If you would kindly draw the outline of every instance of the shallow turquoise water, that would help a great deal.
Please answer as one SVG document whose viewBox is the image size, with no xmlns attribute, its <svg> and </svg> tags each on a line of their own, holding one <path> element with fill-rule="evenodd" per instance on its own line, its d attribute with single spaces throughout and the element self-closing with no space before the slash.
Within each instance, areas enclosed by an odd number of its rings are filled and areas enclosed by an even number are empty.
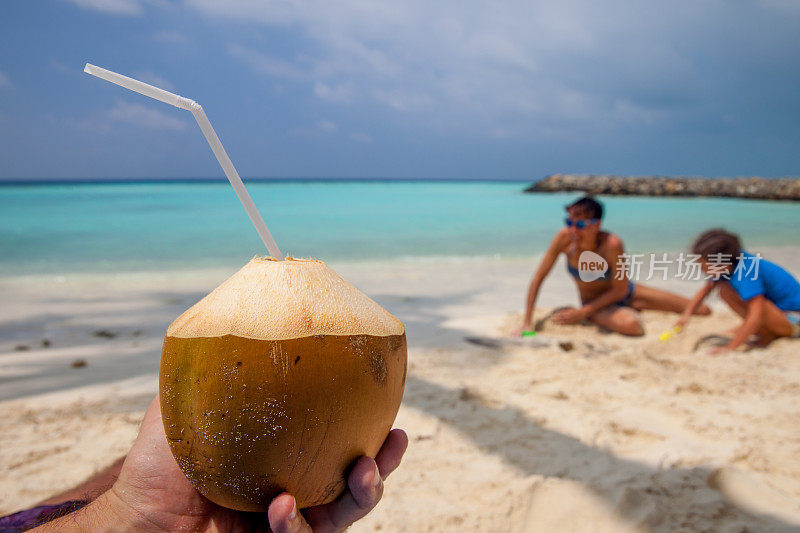
<svg viewBox="0 0 800 533">
<path fill-rule="evenodd" d="M 521 183 L 449 182 L 255 182 L 247 186 L 275 238 L 285 253 L 329 260 L 363 260 L 439 256 L 529 256 L 542 252 L 563 222 L 563 206 L 579 194 L 523 194 Z M 236 266 L 265 251 L 230 186 L 224 183 L 137 183 L 133 184 L 73 184 L 0 187 L 0 275 L 196 267 Z M 800 244 L 800 208 L 799 204 L 725 199 L 673 199 L 626 197 L 601 198 L 607 209 L 605 226 L 621 235 L 629 251 L 646 252 L 683 250 L 695 235 L 707 227 L 722 226 L 741 233 L 747 247 Z"/>
</svg>

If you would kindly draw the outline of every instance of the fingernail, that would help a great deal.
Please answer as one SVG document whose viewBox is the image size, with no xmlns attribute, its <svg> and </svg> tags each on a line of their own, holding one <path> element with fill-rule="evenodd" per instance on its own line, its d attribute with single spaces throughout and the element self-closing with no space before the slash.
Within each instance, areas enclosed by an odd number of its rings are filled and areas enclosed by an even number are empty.
<svg viewBox="0 0 800 533">
<path fill-rule="evenodd" d="M 377 488 L 381 483 L 382 481 L 377 465 L 374 472 L 373 480 L 372 481 L 373 487 Z"/>
<path fill-rule="evenodd" d="M 293 506 L 291 511 L 289 515 L 289 519 L 290 521 L 294 521 L 296 519 L 298 510 L 297 507 L 296 500 L 292 497 L 293 502 Z"/>
</svg>

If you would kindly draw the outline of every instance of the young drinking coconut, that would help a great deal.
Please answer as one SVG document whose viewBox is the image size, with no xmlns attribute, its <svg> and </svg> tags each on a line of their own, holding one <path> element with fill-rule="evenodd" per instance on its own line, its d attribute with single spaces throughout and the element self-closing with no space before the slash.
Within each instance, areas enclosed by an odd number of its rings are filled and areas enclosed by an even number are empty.
<svg viewBox="0 0 800 533">
<path fill-rule="evenodd" d="M 756 345 L 765 346 L 779 337 L 800 337 L 800 283 L 788 272 L 778 265 L 743 250 L 739 237 L 722 229 L 711 229 L 697 237 L 690 252 L 699 256 L 700 264 L 708 280 L 700 291 L 690 301 L 676 325 L 683 327 L 688 321 L 690 316 L 714 288 L 718 288 L 720 297 L 735 312 L 745 320 L 735 329 L 733 337 L 727 345 L 715 347 L 709 353 L 718 354 L 737 349 L 748 341 L 753 335 L 757 336 Z"/>
<path fill-rule="evenodd" d="M 601 229 L 603 207 L 596 199 L 586 196 L 566 207 L 568 216 L 565 220 L 565 226 L 557 233 L 543 257 L 529 285 L 523 323 L 514 334 L 524 334 L 533 330 L 533 312 L 540 287 L 554 265 L 559 255 L 563 253 L 567 260 L 567 268 L 577 286 L 581 302 L 581 307 L 561 309 L 553 315 L 553 322 L 573 325 L 586 319 L 604 328 L 624 335 L 639 336 L 645 333 L 638 310 L 657 310 L 679 313 L 687 308 L 689 300 L 679 295 L 632 282 L 620 261 L 624 253 L 623 242 L 619 236 Z M 692 311 L 696 314 L 708 315 L 711 311 L 706 305 L 698 303 Z"/>
</svg>

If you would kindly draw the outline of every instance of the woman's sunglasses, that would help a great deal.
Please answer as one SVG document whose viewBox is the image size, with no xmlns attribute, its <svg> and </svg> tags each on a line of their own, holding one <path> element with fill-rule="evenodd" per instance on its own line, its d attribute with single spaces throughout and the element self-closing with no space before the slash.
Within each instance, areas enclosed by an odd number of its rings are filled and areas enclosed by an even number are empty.
<svg viewBox="0 0 800 533">
<path fill-rule="evenodd" d="M 570 227 L 575 226 L 576 228 L 581 230 L 586 228 L 587 225 L 596 223 L 600 220 L 595 218 L 590 219 L 573 221 L 572 219 L 566 217 L 565 222 L 565 226 Z"/>
</svg>

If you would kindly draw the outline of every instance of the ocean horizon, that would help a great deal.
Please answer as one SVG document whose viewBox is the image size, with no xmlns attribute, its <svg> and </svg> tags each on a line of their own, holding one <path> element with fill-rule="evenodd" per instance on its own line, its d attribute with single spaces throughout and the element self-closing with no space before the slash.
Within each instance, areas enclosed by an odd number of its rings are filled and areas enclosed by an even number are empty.
<svg viewBox="0 0 800 533">
<path fill-rule="evenodd" d="M 468 257 L 530 258 L 544 251 L 563 222 L 565 205 L 581 193 L 523 193 L 527 180 L 352 178 L 247 178 L 248 189 L 283 253 L 297 257 L 313 257 L 328 261 L 404 260 L 421 258 Z M 88 272 L 141 271 L 194 268 L 235 267 L 265 250 L 233 191 L 224 178 L 149 179 L 74 180 L 1 184 L 0 191 L 0 272 L 2 276 Z M 794 203 L 720 198 L 607 197 L 599 197 L 606 207 L 605 228 L 622 236 L 628 251 L 636 253 L 676 252 L 685 249 L 697 233 L 718 225 L 739 233 L 748 249 L 799 244 L 796 229 L 800 223 L 800 208 Z"/>
<path fill-rule="evenodd" d="M 412 177 L 335 176 L 255 176 L 241 177 L 245 183 L 340 183 L 353 182 L 360 183 L 423 182 L 433 183 L 442 182 L 456 183 L 460 182 L 511 183 L 519 183 L 532 184 L 553 175 L 558 175 L 564 173 L 554 173 L 533 178 L 489 177 Z M 0 177 L 0 187 L 11 186 L 110 184 L 170 183 L 229 183 L 225 176 L 206 176 L 202 177 L 190 176 L 164 177 L 67 177 L 51 177 L 17 178 Z M 694 175 L 650 175 L 644 176 L 632 175 L 627 177 L 701 179 L 720 180 L 736 178 L 749 178 L 758 177 L 759 179 L 776 180 L 787 178 L 799 178 L 795 175 L 767 176 L 716 176 Z M 606 174 L 579 174 L 574 175 L 606 176 Z"/>
<path fill-rule="evenodd" d="M 437 177 L 331 177 L 276 176 L 278 177 L 241 177 L 244 183 L 341 183 L 354 182 L 358 183 L 413 182 L 445 182 L 530 183 L 538 180 L 514 178 L 461 177 L 457 178 Z M 108 177 L 95 178 L 75 177 L 21 178 L 0 178 L 0 186 L 76 185 L 107 184 L 178 183 L 229 183 L 226 177 L 211 176 L 207 177 Z"/>
</svg>

